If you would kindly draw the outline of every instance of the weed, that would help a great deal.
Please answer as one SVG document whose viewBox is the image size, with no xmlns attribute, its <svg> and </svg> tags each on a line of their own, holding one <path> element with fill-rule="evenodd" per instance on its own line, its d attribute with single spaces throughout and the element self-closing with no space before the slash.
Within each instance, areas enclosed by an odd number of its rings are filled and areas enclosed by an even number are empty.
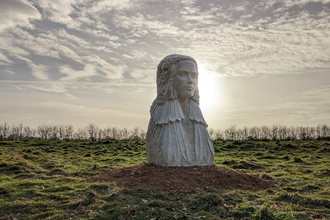
<svg viewBox="0 0 330 220">
<path fill-rule="evenodd" d="M 275 220 L 275 219 L 274 215 L 270 212 L 268 210 L 270 206 L 269 204 L 264 204 L 260 209 L 254 212 L 253 217 L 254 219 L 259 220 Z"/>
<path fill-rule="evenodd" d="M 223 200 L 216 195 L 214 194 L 205 194 L 207 195 L 202 195 L 198 198 L 196 199 L 191 201 L 190 204 L 191 205 L 198 207 L 198 209 L 206 211 L 208 211 L 223 204 Z"/>
</svg>

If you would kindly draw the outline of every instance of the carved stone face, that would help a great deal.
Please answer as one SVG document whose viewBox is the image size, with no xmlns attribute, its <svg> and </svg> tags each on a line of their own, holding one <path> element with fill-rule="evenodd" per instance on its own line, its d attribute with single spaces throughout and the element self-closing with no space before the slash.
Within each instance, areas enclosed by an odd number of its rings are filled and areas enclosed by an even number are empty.
<svg viewBox="0 0 330 220">
<path fill-rule="evenodd" d="M 185 101 L 189 98 L 192 97 L 196 89 L 197 81 L 197 74 L 198 76 L 197 68 L 194 62 L 189 60 L 182 60 L 177 63 L 177 65 L 176 74 L 175 74 L 173 83 L 178 95 L 180 102 Z"/>
<path fill-rule="evenodd" d="M 164 62 L 161 67 L 161 83 L 164 84 L 166 83 L 169 75 L 169 68 L 167 63 L 165 62 Z"/>
</svg>

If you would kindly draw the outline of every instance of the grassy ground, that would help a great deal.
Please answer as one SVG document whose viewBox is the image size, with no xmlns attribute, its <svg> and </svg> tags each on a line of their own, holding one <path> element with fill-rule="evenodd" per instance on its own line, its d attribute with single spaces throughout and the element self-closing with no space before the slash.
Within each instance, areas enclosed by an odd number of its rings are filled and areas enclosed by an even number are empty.
<svg viewBox="0 0 330 220">
<path fill-rule="evenodd" d="M 215 142 L 216 158 L 216 165 L 225 167 L 266 179 L 276 181 L 276 187 L 263 191 L 255 192 L 235 190 L 220 190 L 209 188 L 199 191 L 179 192 L 175 194 L 158 194 L 145 189 L 128 189 L 117 187 L 115 183 L 86 183 L 81 181 L 91 175 L 105 172 L 112 168 L 117 167 L 134 165 L 146 162 L 144 142 L 106 141 L 100 142 L 78 141 L 22 141 L 20 142 L 0 142 L 0 219 L 154 219 L 287 219 L 330 219 L 330 142 L 322 141 L 268 142 Z"/>
</svg>

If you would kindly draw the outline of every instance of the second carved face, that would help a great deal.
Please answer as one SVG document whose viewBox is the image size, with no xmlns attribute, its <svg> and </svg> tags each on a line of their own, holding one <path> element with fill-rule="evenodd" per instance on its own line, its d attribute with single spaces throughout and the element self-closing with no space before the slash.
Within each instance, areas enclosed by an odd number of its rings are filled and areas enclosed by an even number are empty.
<svg viewBox="0 0 330 220">
<path fill-rule="evenodd" d="M 161 82 L 163 85 L 166 84 L 167 81 L 170 75 L 169 67 L 167 63 L 165 62 L 164 62 L 161 67 L 161 73 L 160 78 L 161 76 Z"/>
<path fill-rule="evenodd" d="M 174 87 L 176 90 L 180 101 L 185 101 L 189 98 L 192 97 L 196 89 L 197 83 L 197 79 L 198 73 L 196 64 L 192 61 L 188 60 L 182 60 L 177 63 L 177 65 L 176 72 L 174 78 Z"/>
</svg>

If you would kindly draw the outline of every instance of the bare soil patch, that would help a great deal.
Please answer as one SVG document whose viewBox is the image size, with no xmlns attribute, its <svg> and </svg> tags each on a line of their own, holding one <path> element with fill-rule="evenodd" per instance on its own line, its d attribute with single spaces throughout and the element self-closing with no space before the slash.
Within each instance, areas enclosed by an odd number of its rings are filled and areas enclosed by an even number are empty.
<svg viewBox="0 0 330 220">
<path fill-rule="evenodd" d="M 129 188 L 136 188 L 140 187 L 147 188 L 155 192 L 174 192 L 182 190 L 204 189 L 209 187 L 219 189 L 236 189 L 256 191 L 267 189 L 275 185 L 273 181 L 271 181 L 262 179 L 257 177 L 244 174 L 221 167 L 214 166 L 202 167 L 194 166 L 196 167 L 164 167 L 151 164 L 142 164 L 123 168 L 117 168 L 105 173 L 100 174 L 89 177 L 84 181 L 89 182 L 116 182 L 118 186 Z"/>
</svg>

